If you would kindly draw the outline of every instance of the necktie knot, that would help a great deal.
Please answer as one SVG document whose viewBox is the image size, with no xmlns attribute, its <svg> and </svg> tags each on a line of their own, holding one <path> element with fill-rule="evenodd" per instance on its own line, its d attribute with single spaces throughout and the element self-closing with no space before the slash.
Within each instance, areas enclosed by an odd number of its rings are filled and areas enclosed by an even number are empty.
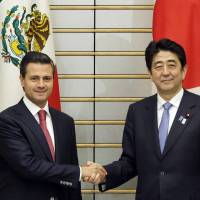
<svg viewBox="0 0 200 200">
<path fill-rule="evenodd" d="M 163 105 L 164 110 L 169 110 L 172 106 L 173 105 L 169 102 L 167 102 L 164 104 Z"/>
<path fill-rule="evenodd" d="M 39 120 L 42 121 L 46 121 L 46 111 L 45 110 L 41 110 L 38 112 Z"/>
</svg>

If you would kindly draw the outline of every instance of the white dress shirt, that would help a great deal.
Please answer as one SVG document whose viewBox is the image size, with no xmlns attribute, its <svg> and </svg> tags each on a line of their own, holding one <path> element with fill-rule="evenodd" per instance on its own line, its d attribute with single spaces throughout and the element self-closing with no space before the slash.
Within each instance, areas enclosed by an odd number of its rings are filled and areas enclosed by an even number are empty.
<svg viewBox="0 0 200 200">
<path fill-rule="evenodd" d="M 169 110 L 169 125 L 168 134 L 170 130 L 176 114 L 180 104 L 181 100 L 183 96 L 184 90 L 182 89 L 169 101 L 172 105 L 172 106 Z M 159 127 L 161 120 L 163 112 L 164 111 L 163 104 L 167 102 L 168 101 L 165 101 L 158 93 L 157 95 L 157 117 L 158 127 Z"/>
<path fill-rule="evenodd" d="M 46 120 L 47 128 L 49 132 L 50 136 L 51 137 L 54 148 L 55 150 L 55 144 L 54 133 L 52 121 L 51 116 L 49 110 L 48 102 L 47 102 L 44 108 L 41 108 L 46 111 Z M 41 109 L 40 107 L 39 107 L 28 99 L 25 95 L 23 99 L 23 100 L 26 106 L 31 113 L 37 121 L 39 125 L 39 118 L 38 113 Z"/>
</svg>

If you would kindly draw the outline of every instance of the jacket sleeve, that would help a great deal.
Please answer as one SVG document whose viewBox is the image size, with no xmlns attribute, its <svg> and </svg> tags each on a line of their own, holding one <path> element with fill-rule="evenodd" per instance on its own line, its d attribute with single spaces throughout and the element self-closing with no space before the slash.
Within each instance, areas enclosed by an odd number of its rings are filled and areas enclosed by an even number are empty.
<svg viewBox="0 0 200 200">
<path fill-rule="evenodd" d="M 74 121 L 73 121 L 71 130 L 72 134 L 72 141 L 71 150 L 72 158 L 71 163 L 75 165 L 79 165 L 77 151 L 76 145 L 76 141 L 75 128 Z M 70 198 L 68 199 L 73 200 L 82 200 L 81 193 L 81 188 L 80 181 L 76 189 L 73 189 L 71 190 L 69 196 L 70 194 Z"/>
<path fill-rule="evenodd" d="M 121 156 L 118 161 L 114 161 L 114 162 L 105 166 L 104 166 L 107 172 L 106 183 L 104 184 L 100 184 L 99 186 L 99 190 L 102 191 L 106 191 L 106 190 L 114 188 L 126 182 L 137 175 L 136 162 L 135 148 L 134 129 L 134 125 L 133 106 L 132 104 L 129 108 L 127 116 L 123 134 L 122 147 L 122 152 Z"/>
<path fill-rule="evenodd" d="M 26 179 L 46 181 L 61 185 L 68 188 L 76 188 L 80 186 L 79 180 L 80 170 L 78 165 L 74 164 L 69 164 L 67 165 L 54 163 L 38 157 L 34 155 L 28 140 L 22 129 L 16 121 L 9 116 L 0 114 L 0 155 L 8 165 L 11 168 L 22 177 Z"/>
</svg>

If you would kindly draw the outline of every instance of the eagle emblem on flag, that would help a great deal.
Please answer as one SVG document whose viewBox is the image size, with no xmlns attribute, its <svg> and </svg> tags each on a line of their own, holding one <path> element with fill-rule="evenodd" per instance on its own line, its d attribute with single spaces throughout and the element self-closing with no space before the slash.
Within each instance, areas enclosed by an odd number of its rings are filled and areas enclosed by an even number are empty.
<svg viewBox="0 0 200 200">
<path fill-rule="evenodd" d="M 12 7 L 11 9 L 7 11 L 7 15 L 2 23 L 1 37 L 2 41 L 2 50 L 1 54 L 5 62 L 11 62 L 18 67 L 20 62 L 22 58 L 26 53 L 30 51 L 34 51 L 41 52 L 45 45 L 48 39 L 50 32 L 49 18 L 46 14 L 42 14 L 38 8 L 37 4 L 33 4 L 28 14 L 26 7 L 21 8 L 17 5 Z"/>
</svg>

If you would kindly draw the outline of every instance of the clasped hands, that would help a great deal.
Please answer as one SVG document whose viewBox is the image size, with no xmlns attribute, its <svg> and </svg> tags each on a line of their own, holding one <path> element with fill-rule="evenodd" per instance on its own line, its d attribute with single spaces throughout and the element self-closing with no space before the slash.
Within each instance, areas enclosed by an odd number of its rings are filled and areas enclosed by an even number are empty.
<svg viewBox="0 0 200 200">
<path fill-rule="evenodd" d="M 85 182 L 96 184 L 104 183 L 105 182 L 107 173 L 104 167 L 97 163 L 95 163 L 90 161 L 89 160 L 86 164 L 81 166 L 82 174 L 82 180 Z"/>
</svg>

